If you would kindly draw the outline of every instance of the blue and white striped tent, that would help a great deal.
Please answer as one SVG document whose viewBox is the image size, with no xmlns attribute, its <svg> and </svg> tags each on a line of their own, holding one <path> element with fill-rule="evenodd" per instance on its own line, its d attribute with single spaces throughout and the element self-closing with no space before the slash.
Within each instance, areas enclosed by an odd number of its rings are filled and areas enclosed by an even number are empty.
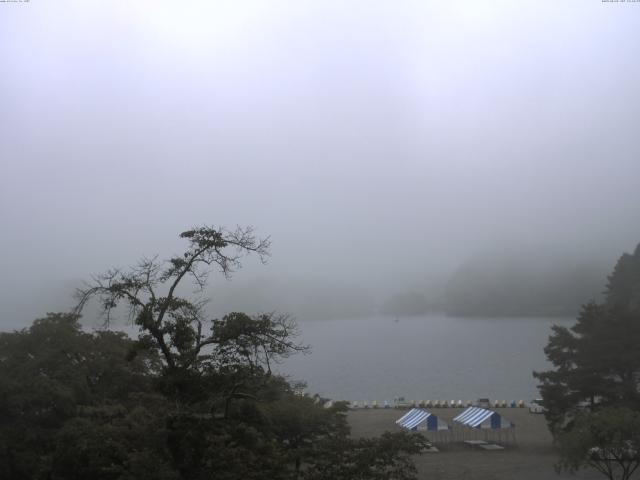
<svg viewBox="0 0 640 480">
<path fill-rule="evenodd" d="M 494 429 L 511 428 L 513 425 L 496 412 L 478 407 L 469 407 L 453 419 L 453 421 L 468 427 L 480 429 Z"/>
<path fill-rule="evenodd" d="M 424 410 L 413 408 L 395 422 L 398 425 L 409 430 L 420 430 L 433 431 L 446 430 L 449 428 L 447 423 L 441 420 L 436 416 Z"/>
</svg>

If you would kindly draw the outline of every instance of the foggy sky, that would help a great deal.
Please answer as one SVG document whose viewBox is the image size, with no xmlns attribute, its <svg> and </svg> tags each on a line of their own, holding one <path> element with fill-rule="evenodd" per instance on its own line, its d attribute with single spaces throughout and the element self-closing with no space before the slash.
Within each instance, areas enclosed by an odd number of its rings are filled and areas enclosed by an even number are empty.
<svg viewBox="0 0 640 480">
<path fill-rule="evenodd" d="M 265 268 L 249 260 L 236 277 L 309 277 L 376 290 L 448 273 L 469 257 L 487 249 L 547 246 L 584 255 L 615 257 L 640 241 L 640 3 L 604 3 L 598 0 L 475 1 L 166 1 L 105 2 L 32 0 L 28 3 L 0 3 L 0 327 L 28 321 L 69 304 L 67 293 L 82 279 L 113 266 L 131 266 L 141 255 L 170 255 L 181 250 L 178 233 L 196 224 L 253 225 L 259 233 L 273 237 L 272 259 Z"/>
</svg>

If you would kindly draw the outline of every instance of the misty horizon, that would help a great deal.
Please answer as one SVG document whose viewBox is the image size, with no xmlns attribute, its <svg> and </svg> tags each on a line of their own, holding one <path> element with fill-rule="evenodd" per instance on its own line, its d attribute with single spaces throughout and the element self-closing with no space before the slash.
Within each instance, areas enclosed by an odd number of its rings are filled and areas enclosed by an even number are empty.
<svg viewBox="0 0 640 480">
<path fill-rule="evenodd" d="M 388 298 L 410 292 L 438 292 L 466 262 L 502 251 L 529 252 L 593 266 L 606 276 L 617 258 L 640 243 L 640 147 L 636 134 L 640 46 L 632 6 L 593 2 L 386 2 L 349 4 L 251 3 L 246 9 L 227 3 L 153 4 L 143 1 L 128 5 L 65 1 L 1 5 L 0 32 L 3 72 L 0 78 L 3 128 L 0 132 L 0 219 L 2 223 L 0 290 L 2 325 L 24 325 L 48 311 L 67 309 L 74 303 L 69 295 L 83 280 L 114 266 L 127 267 L 146 254 L 165 258 L 182 249 L 178 233 L 195 225 L 254 225 L 259 236 L 272 236 L 272 254 L 266 267 L 249 258 L 231 282 L 215 278 L 212 295 L 232 306 L 252 282 L 281 283 L 280 291 L 299 284 L 326 286 L 322 302 L 336 289 L 352 293 L 364 311 L 377 311 Z M 276 307 L 304 309 L 291 298 L 261 296 Z"/>
</svg>

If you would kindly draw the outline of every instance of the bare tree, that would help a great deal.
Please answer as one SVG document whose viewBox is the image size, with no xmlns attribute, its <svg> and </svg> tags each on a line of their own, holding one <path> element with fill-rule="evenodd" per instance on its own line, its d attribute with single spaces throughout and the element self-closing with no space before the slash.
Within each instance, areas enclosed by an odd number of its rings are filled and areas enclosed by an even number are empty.
<svg viewBox="0 0 640 480">
<path fill-rule="evenodd" d="M 161 262 L 157 256 L 142 259 L 137 265 L 126 271 L 114 269 L 93 277 L 84 287 L 77 290 L 77 305 L 74 312 L 79 314 L 90 299 L 98 299 L 105 317 L 105 327 L 110 325 L 113 310 L 120 305 L 128 306 L 130 321 L 141 328 L 141 340 L 154 343 L 160 351 L 169 369 L 191 367 L 196 363 L 203 348 L 215 342 L 214 337 L 205 331 L 205 302 L 200 296 L 185 298 L 178 294 L 179 286 L 190 279 L 196 288 L 196 293 L 201 294 L 206 285 L 211 269 L 216 268 L 227 278 L 241 266 L 241 259 L 248 254 L 256 254 L 264 263 L 269 254 L 270 238 L 256 238 L 252 227 L 238 227 L 232 231 L 222 228 L 203 226 L 180 233 L 180 237 L 188 241 L 188 246 L 184 253 Z"/>
</svg>

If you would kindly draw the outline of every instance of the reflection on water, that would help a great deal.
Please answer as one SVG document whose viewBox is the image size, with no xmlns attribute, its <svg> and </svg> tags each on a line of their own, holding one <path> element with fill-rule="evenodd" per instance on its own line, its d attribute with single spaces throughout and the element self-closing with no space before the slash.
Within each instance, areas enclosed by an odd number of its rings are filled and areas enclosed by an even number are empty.
<svg viewBox="0 0 640 480">
<path fill-rule="evenodd" d="M 403 396 L 410 400 L 447 399 L 474 399 L 481 397 L 504 400 L 530 399 L 538 396 L 532 371 L 549 368 L 543 350 L 547 342 L 552 324 L 569 326 L 575 321 L 570 318 L 525 318 L 507 319 L 461 318 L 432 315 L 421 317 L 400 318 L 397 323 L 394 318 L 376 318 L 318 322 L 301 322 L 302 342 L 312 345 L 312 354 L 306 356 L 298 355 L 286 360 L 279 369 L 293 379 L 304 379 L 308 384 L 308 391 L 335 399 L 356 400 L 391 400 L 397 396 Z"/>
</svg>

